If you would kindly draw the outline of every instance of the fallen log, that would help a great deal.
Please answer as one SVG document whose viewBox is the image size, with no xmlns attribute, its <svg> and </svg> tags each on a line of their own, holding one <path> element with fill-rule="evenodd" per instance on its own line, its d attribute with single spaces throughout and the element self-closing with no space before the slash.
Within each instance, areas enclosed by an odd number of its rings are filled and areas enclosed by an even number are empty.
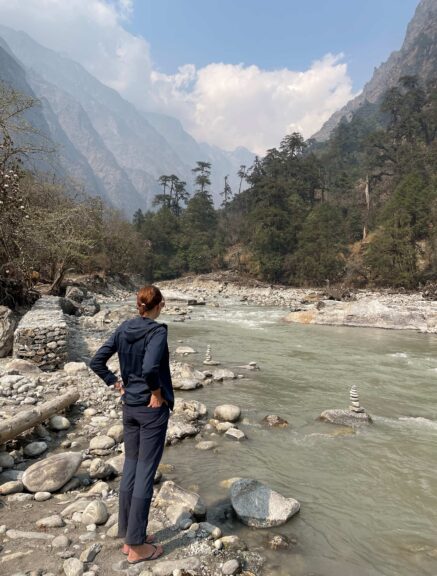
<svg viewBox="0 0 437 576">
<path fill-rule="evenodd" d="M 21 433 L 33 427 L 69 406 L 79 399 L 79 393 L 77 389 L 72 389 L 64 394 L 48 401 L 38 406 L 21 412 L 12 417 L 0 422 L 0 444 L 14 438 Z"/>
</svg>

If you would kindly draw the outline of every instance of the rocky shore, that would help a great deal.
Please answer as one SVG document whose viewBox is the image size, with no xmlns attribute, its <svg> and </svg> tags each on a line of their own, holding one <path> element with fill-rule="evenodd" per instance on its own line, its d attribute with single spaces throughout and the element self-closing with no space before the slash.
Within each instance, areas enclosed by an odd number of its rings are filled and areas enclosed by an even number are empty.
<svg viewBox="0 0 437 576">
<path fill-rule="evenodd" d="M 205 301 L 220 307 L 220 303 L 233 300 L 261 306 L 284 307 L 284 321 L 291 323 L 314 324 L 414 330 L 426 333 L 437 333 L 437 300 L 425 298 L 421 292 L 395 292 L 391 290 L 370 291 L 370 290 L 310 289 L 270 285 L 251 280 L 242 281 L 231 274 L 222 273 L 186 277 L 170 281 L 162 282 L 160 286 L 176 298 L 180 296 L 196 301 Z"/>
<path fill-rule="evenodd" d="M 121 553 L 122 542 L 117 536 L 118 487 L 124 459 L 123 430 L 121 419 L 121 399 L 118 392 L 104 384 L 87 367 L 90 356 L 116 324 L 136 313 L 133 304 L 119 301 L 132 296 L 132 292 L 118 291 L 118 305 L 105 307 L 114 297 L 102 298 L 102 307 L 97 296 L 94 314 L 61 315 L 66 332 L 62 337 L 68 344 L 68 362 L 61 366 L 43 363 L 38 366 L 38 349 L 51 350 L 49 334 L 56 343 L 60 337 L 56 330 L 50 331 L 50 313 L 46 318 L 43 333 L 37 330 L 38 348 L 31 348 L 28 358 L 8 356 L 0 360 L 0 425 L 76 389 L 80 398 L 68 408 L 0 445 L 0 573 L 12 576 L 48 576 L 62 574 L 69 576 L 101 576 L 118 573 L 133 576 L 232 575 L 258 576 L 264 573 L 262 550 L 250 548 L 238 535 L 229 530 L 229 523 L 268 528 L 281 525 L 298 512 L 300 504 L 292 498 L 286 498 L 253 479 L 231 478 L 226 484 L 228 492 L 227 503 L 221 510 L 225 523 L 216 522 L 217 513 L 211 515 L 201 495 L 185 485 L 176 468 L 163 460 L 155 479 L 155 494 L 151 510 L 150 529 L 164 546 L 165 556 L 155 561 L 130 566 Z M 239 428 L 241 408 L 230 404 L 218 405 L 210 413 L 205 405 L 191 397 L 183 397 L 184 391 L 243 376 L 207 360 L 196 367 L 189 363 L 190 348 L 179 346 L 174 352 L 171 367 L 176 391 L 180 390 L 170 422 L 166 442 L 170 447 L 186 441 L 196 450 L 215 450 L 220 436 L 228 442 L 244 442 L 245 434 Z M 288 543 L 280 534 L 272 533 L 269 547 L 274 550 L 287 547 Z M 36 307 L 37 314 L 48 304 L 48 309 L 53 309 L 54 302 L 42 298 Z M 29 324 L 25 315 L 19 325 L 24 326 L 29 339 Z M 59 307 L 55 306 L 54 323 L 58 325 L 60 318 Z M 118 370 L 117 359 L 112 358 L 109 366 Z M 18 327 L 15 331 L 21 347 L 21 332 Z M 241 368 L 249 370 L 257 368 L 252 365 Z M 275 417 L 267 424 L 275 427 Z"/>
</svg>

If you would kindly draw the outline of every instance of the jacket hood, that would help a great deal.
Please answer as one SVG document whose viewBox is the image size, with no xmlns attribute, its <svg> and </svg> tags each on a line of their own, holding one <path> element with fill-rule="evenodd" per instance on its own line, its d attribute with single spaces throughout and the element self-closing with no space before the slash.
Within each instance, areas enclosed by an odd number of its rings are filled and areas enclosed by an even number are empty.
<svg viewBox="0 0 437 576">
<path fill-rule="evenodd" d="M 125 337 L 128 342 L 132 343 L 143 338 L 149 332 L 150 332 L 160 325 L 152 319 L 138 316 L 138 317 L 128 321 L 121 327 L 121 331 L 124 333 Z"/>
</svg>

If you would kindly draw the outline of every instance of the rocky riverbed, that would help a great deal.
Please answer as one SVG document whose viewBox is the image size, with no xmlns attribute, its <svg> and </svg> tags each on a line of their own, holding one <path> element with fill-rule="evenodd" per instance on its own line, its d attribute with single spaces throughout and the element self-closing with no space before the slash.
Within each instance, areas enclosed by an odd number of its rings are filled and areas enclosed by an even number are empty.
<svg viewBox="0 0 437 576">
<path fill-rule="evenodd" d="M 261 306 L 282 307 L 289 310 L 284 313 L 284 321 L 289 323 L 318 324 L 337 326 L 352 326 L 391 329 L 416 330 L 425 333 L 437 333 L 437 300 L 426 297 L 420 292 L 397 292 L 390 290 L 371 291 L 367 290 L 351 290 L 335 288 L 329 289 L 309 289 L 270 285 L 255 281 L 242 281 L 230 274 L 222 273 L 189 277 L 161 283 L 167 294 L 183 295 L 190 300 L 200 302 L 206 301 L 219 307 L 221 302 L 231 299 Z"/>
<path fill-rule="evenodd" d="M 147 576 L 243 574 L 247 576 L 262 574 L 263 558 L 261 549 L 249 549 L 246 543 L 225 524 L 231 519 L 253 526 L 272 527 L 283 523 L 299 510 L 299 503 L 274 492 L 267 486 L 248 480 L 230 479 L 223 492 L 233 488 L 219 514 L 215 510 L 214 519 L 222 515 L 223 522 L 210 523 L 208 510 L 202 498 L 202 487 L 186 487 L 176 468 L 163 461 L 155 479 L 155 495 L 151 511 L 150 529 L 164 546 L 165 556 L 155 561 L 130 566 L 121 553 L 122 541 L 116 538 L 118 490 L 123 463 L 123 428 L 121 422 L 121 399 L 118 392 L 108 387 L 87 368 L 87 361 L 109 332 L 123 320 L 135 314 L 133 303 L 103 306 L 95 315 L 63 316 L 68 327 L 69 360 L 62 369 L 43 371 L 31 360 L 7 357 L 0 360 L 0 423 L 12 419 L 26 410 L 36 408 L 72 389 L 78 389 L 79 400 L 62 413 L 54 415 L 0 447 L 0 574 L 19 576 L 44 576 L 63 574 L 68 576 L 122 574 Z M 166 443 L 171 447 L 191 438 L 193 450 L 214 451 L 221 436 L 229 442 L 243 442 L 246 435 L 239 429 L 240 407 L 227 404 L 216 406 L 212 413 L 199 401 L 182 397 L 185 391 L 244 376 L 207 360 L 198 359 L 196 367 L 188 361 L 192 350 L 179 342 L 171 367 L 176 391 L 181 390 L 170 420 Z M 279 534 L 271 533 L 271 548 L 279 548 L 289 545 Z M 169 312 L 176 320 L 180 310 L 178 305 L 170 306 Z M 117 294 L 119 300 L 133 295 L 127 292 Z M 119 369 L 116 357 L 109 364 L 115 370 Z M 39 301 L 38 309 L 44 308 L 44 301 Z M 241 369 L 253 370 L 256 364 Z M 54 304 L 50 299 L 50 311 Z"/>
</svg>

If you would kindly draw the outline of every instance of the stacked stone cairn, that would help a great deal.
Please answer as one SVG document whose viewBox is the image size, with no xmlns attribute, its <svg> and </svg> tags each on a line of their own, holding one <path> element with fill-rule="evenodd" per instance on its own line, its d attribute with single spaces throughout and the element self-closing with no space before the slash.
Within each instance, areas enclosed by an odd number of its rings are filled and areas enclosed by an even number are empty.
<svg viewBox="0 0 437 576">
<path fill-rule="evenodd" d="M 357 390 L 356 385 L 352 385 L 351 389 L 350 390 L 350 403 L 351 401 L 350 410 L 353 412 L 359 413 L 363 413 L 364 412 L 364 408 L 360 406 L 358 393 Z"/>
<path fill-rule="evenodd" d="M 203 362 L 204 365 L 212 365 L 212 366 L 221 364 L 219 363 L 221 362 L 215 361 L 212 359 L 211 350 L 211 346 L 212 345 L 208 344 L 205 356 L 205 360 Z"/>
<path fill-rule="evenodd" d="M 14 335 L 13 353 L 15 357 L 32 361 L 40 368 L 46 371 L 53 371 L 62 368 L 67 359 L 68 341 L 68 327 L 61 306 L 61 299 L 53 296 L 43 296 L 20 321 Z"/>
<path fill-rule="evenodd" d="M 326 422 L 354 428 L 359 425 L 372 423 L 372 417 L 366 412 L 364 408 L 360 406 L 359 398 L 356 385 L 352 385 L 349 396 L 350 396 L 350 405 L 348 409 L 334 409 L 326 410 L 320 415 L 319 419 Z"/>
</svg>

